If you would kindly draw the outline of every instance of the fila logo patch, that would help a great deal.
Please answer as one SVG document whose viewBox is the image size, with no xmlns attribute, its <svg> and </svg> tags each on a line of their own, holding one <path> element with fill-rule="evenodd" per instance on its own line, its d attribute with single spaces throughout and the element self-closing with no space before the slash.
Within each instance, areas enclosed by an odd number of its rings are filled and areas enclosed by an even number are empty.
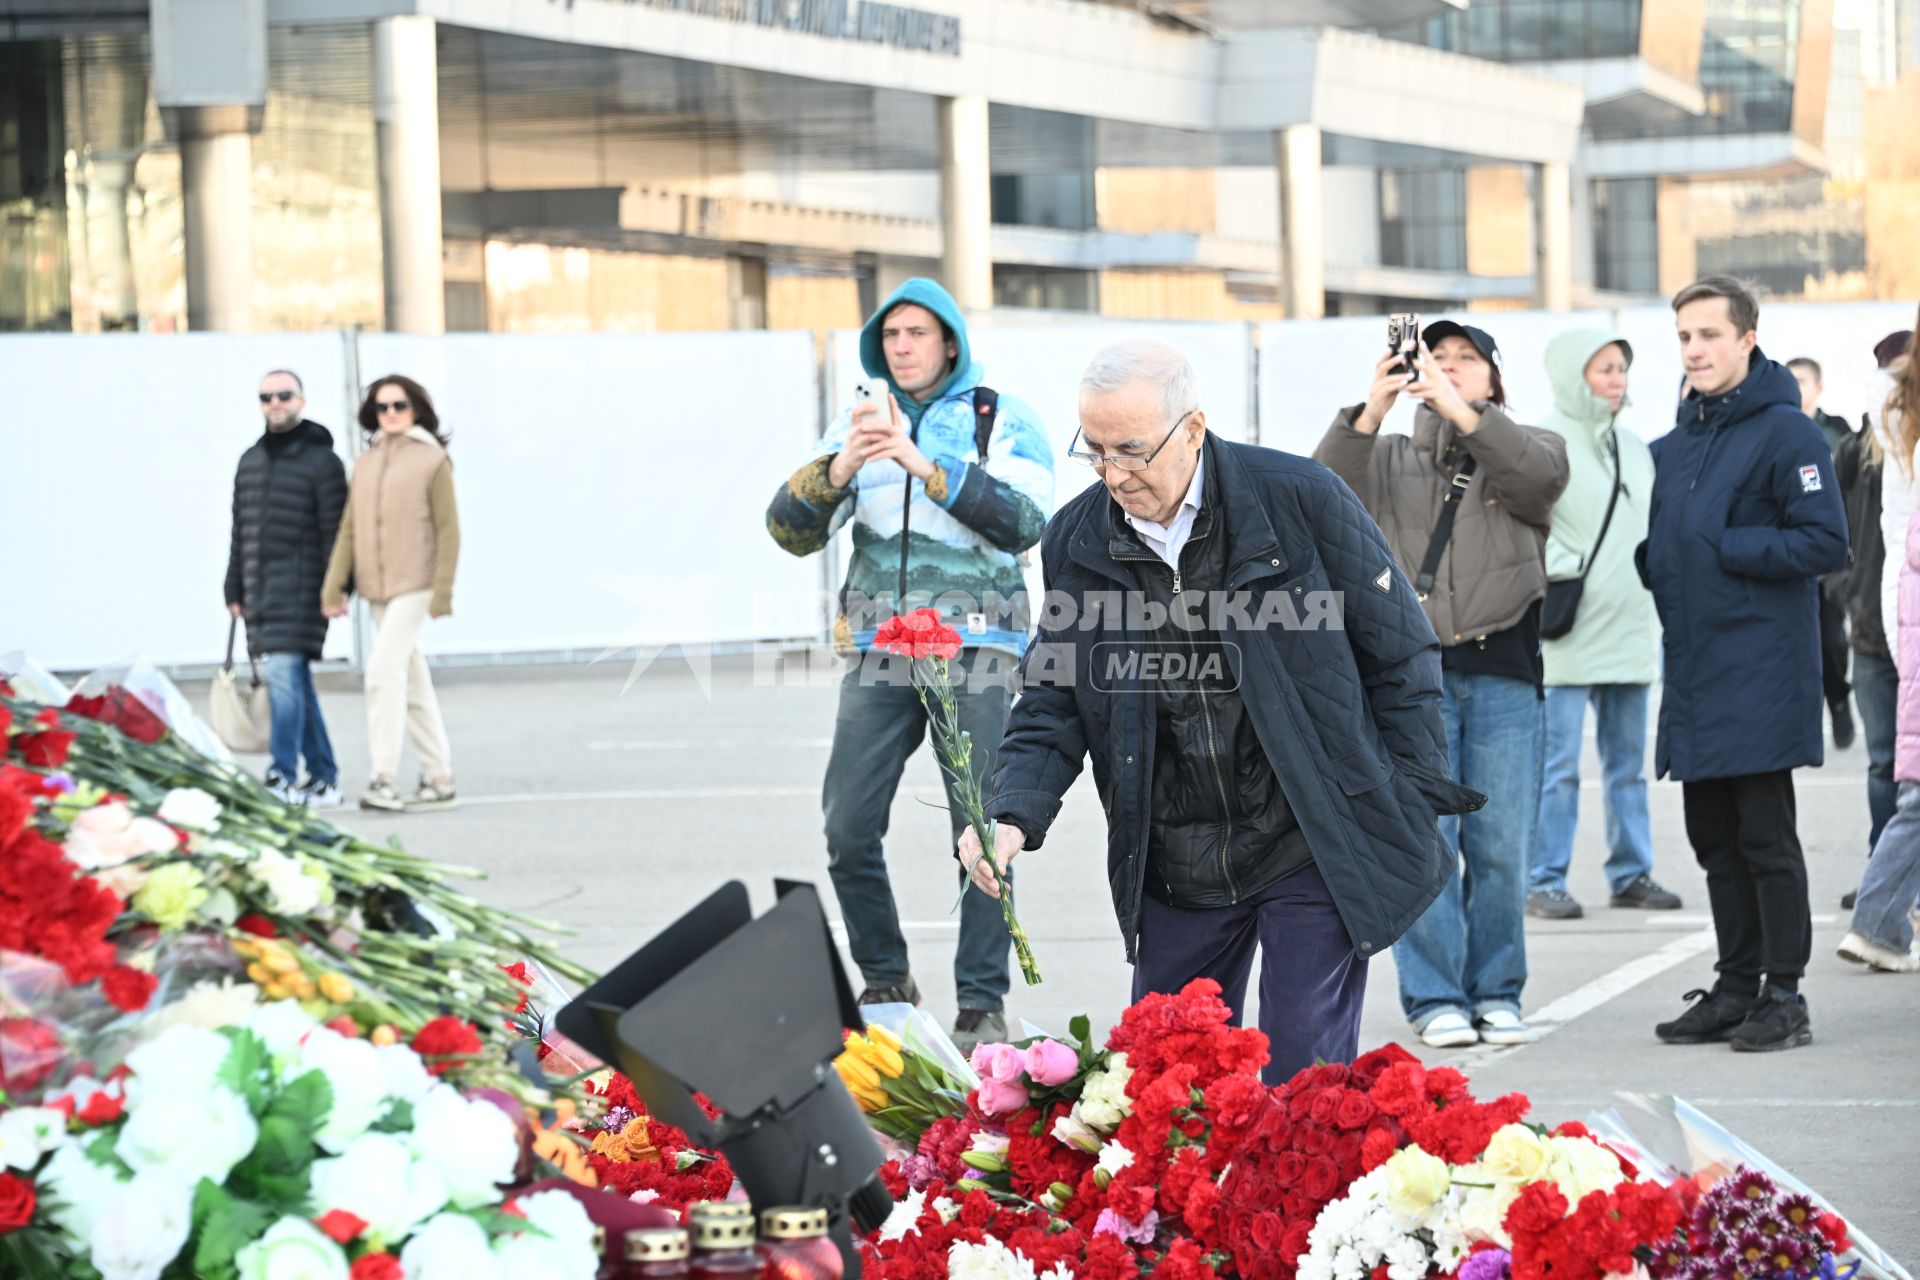
<svg viewBox="0 0 1920 1280">
<path fill-rule="evenodd" d="M 1392 580 L 1391 569 L 1390 566 L 1373 580 L 1373 585 L 1384 593 L 1390 593 Z"/>
<path fill-rule="evenodd" d="M 1803 492 L 1808 493 L 1820 491 L 1822 486 L 1818 465 L 1807 465 L 1799 469 L 1799 476 Z"/>
</svg>

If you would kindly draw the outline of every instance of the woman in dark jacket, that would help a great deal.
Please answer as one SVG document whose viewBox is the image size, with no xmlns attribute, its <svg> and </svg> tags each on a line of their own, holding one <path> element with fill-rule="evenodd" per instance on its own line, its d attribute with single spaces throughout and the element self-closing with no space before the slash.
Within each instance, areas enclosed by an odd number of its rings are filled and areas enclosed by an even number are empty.
<svg viewBox="0 0 1920 1280">
<path fill-rule="evenodd" d="M 1491 798 L 1481 811 L 1441 820 L 1443 832 L 1465 860 L 1436 901 L 1394 946 L 1403 1010 L 1426 1044 L 1435 1048 L 1522 1043 L 1531 1036 L 1519 1013 L 1526 972 L 1524 925 L 1528 866 L 1536 830 L 1545 732 L 1540 604 L 1546 592 L 1545 547 L 1553 504 L 1569 481 L 1565 440 L 1551 432 L 1519 424 L 1506 411 L 1495 340 L 1481 329 L 1441 321 L 1426 327 L 1413 375 L 1401 370 L 1392 352 L 1380 361 L 1366 402 L 1342 411 L 1314 455 L 1349 483 L 1385 533 L 1441 641 L 1444 684 L 1443 711 L 1455 780 Z M 1421 401 L 1412 436 L 1380 434 L 1383 418 L 1403 392 Z"/>
</svg>

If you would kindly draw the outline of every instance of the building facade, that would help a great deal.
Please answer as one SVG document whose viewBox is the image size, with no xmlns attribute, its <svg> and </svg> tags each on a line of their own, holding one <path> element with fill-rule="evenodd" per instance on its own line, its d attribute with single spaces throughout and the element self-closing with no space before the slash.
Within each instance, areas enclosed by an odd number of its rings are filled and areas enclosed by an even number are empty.
<svg viewBox="0 0 1920 1280">
<path fill-rule="evenodd" d="M 1569 305 L 1656 293 L 1699 268 L 1745 269 L 1780 290 L 1831 202 L 1824 158 L 1833 1 L 1191 0 L 1148 7 L 1070 0 L 566 0 L 511 6 L 468 0 L 38 0 L 0 25 L 0 329 L 146 330 L 365 327 L 556 332 L 847 326 L 907 274 L 939 274 L 968 306 L 1197 319 Z M 1817 241 L 1822 273 L 1844 268 L 1860 250 L 1841 218 Z"/>
</svg>

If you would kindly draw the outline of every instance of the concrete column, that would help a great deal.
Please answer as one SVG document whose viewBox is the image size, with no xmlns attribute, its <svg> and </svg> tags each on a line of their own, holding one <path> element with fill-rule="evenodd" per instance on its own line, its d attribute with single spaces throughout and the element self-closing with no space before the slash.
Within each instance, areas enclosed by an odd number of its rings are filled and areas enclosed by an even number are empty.
<svg viewBox="0 0 1920 1280">
<path fill-rule="evenodd" d="M 92 156 L 88 160 L 86 194 L 88 272 L 103 331 L 135 330 L 138 324 L 138 300 L 132 261 L 127 203 L 133 182 L 136 152 Z"/>
<path fill-rule="evenodd" d="M 379 173 L 386 321 L 388 331 L 437 335 L 445 331 L 441 174 L 438 121 L 436 27 L 431 17 L 409 15 L 378 20 L 372 24 L 373 91 Z"/>
<path fill-rule="evenodd" d="M 768 307 L 767 264 L 765 259 L 731 255 L 727 260 L 729 327 L 736 330 L 766 329 Z"/>
<path fill-rule="evenodd" d="M 1535 232 L 1535 303 L 1542 310 L 1564 312 L 1572 308 L 1572 197 L 1569 169 L 1565 163 L 1549 162 L 1537 166 L 1534 196 Z"/>
<path fill-rule="evenodd" d="M 942 213 L 943 283 L 964 310 L 984 310 L 993 307 L 989 131 L 989 105 L 983 94 L 938 99 L 938 130 Z"/>
<path fill-rule="evenodd" d="M 178 125 L 185 236 L 185 277 L 190 331 L 245 332 L 251 328 L 251 293 L 253 279 L 251 225 L 252 165 L 246 106 L 179 107 Z"/>
<path fill-rule="evenodd" d="M 1289 319 L 1322 318 L 1326 313 L 1324 203 L 1321 129 L 1315 124 L 1290 126 L 1275 133 L 1275 152 L 1280 191 L 1280 246 L 1283 305 Z"/>
</svg>

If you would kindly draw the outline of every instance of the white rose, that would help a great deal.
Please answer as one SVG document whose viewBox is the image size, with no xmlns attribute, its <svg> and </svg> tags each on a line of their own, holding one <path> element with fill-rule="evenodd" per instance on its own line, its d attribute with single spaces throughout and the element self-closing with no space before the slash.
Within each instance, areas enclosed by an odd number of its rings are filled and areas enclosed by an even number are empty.
<svg viewBox="0 0 1920 1280">
<path fill-rule="evenodd" d="M 1124 1053 L 1112 1055 L 1106 1068 L 1090 1073 L 1076 1109 L 1082 1122 L 1099 1132 L 1112 1132 L 1131 1112 L 1131 1105 L 1125 1090 L 1133 1074 Z"/>
<path fill-rule="evenodd" d="M 193 1185 L 158 1170 L 141 1173 L 118 1189 L 94 1220 L 90 1233 L 90 1260 L 105 1280 L 156 1280 L 186 1244 L 191 1226 Z"/>
<path fill-rule="evenodd" d="M 0 1112 L 0 1166 L 26 1171 L 34 1169 L 43 1157 L 60 1147 L 66 1134 L 66 1117 L 60 1112 L 46 1107 L 18 1107 Z"/>
<path fill-rule="evenodd" d="M 1518 1198 L 1520 1188 L 1509 1183 L 1470 1190 L 1463 1200 L 1459 1216 L 1459 1227 L 1470 1240 L 1493 1242 L 1503 1248 L 1511 1248 L 1511 1238 L 1504 1227 L 1504 1219 L 1513 1202 Z"/>
<path fill-rule="evenodd" d="M 551 1270 L 529 1270 L 514 1264 L 515 1255 L 502 1250 L 500 1242 L 496 1242 L 496 1254 L 508 1276 L 546 1275 L 594 1280 L 602 1260 L 593 1247 L 593 1224 L 580 1200 L 566 1191 L 552 1190 L 520 1198 L 516 1203 L 529 1224 L 545 1234 L 539 1241 L 551 1261 Z M 537 1239 L 530 1235 L 520 1235 L 512 1239 Z"/>
<path fill-rule="evenodd" d="M 168 792 L 157 812 L 157 818 L 178 827 L 210 832 L 217 829 L 221 806 L 215 796 L 196 788 L 175 788 Z"/>
<path fill-rule="evenodd" d="M 332 1103 L 325 1120 L 314 1137 L 317 1145 L 336 1155 L 368 1130 L 387 1108 L 386 1075 L 374 1045 L 365 1040 L 347 1037 L 322 1026 L 310 1032 L 302 1045 L 298 1064 L 288 1070 L 294 1077 L 316 1068 L 325 1075 L 332 1090 Z"/>
<path fill-rule="evenodd" d="M 578 1198 L 565 1190 L 550 1190 L 522 1197 L 516 1203 L 528 1223 L 565 1247 L 592 1250 L 593 1222 Z"/>
<path fill-rule="evenodd" d="M 249 982 L 235 982 L 231 977 L 217 981 L 204 979 L 194 984 L 185 995 L 150 1015 L 142 1030 L 154 1037 L 177 1024 L 212 1030 L 245 1024 L 257 1005 L 261 989 Z"/>
<path fill-rule="evenodd" d="M 1608 1149 L 1586 1138 L 1556 1137 L 1548 1140 L 1548 1159 L 1547 1176 L 1557 1183 L 1571 1205 L 1577 1205 L 1582 1198 L 1594 1191 L 1610 1191 L 1626 1178 L 1617 1157 Z"/>
<path fill-rule="evenodd" d="M 403 1238 L 412 1228 L 444 1207 L 447 1201 L 447 1187 L 438 1172 L 418 1159 L 404 1141 L 390 1134 L 367 1133 L 359 1137 L 337 1157 L 319 1159 L 313 1163 L 310 1182 L 315 1218 L 335 1209 L 343 1210 L 368 1223 L 371 1234 L 391 1239 Z"/>
<path fill-rule="evenodd" d="M 490 1248 L 486 1233 L 475 1220 L 460 1214 L 442 1212 L 413 1235 L 401 1251 L 400 1261 L 407 1280 L 503 1280 L 505 1274 Z"/>
<path fill-rule="evenodd" d="M 250 1154 L 259 1136 L 259 1127 L 245 1100 L 225 1086 L 213 1085 L 197 1091 L 143 1091 L 139 1104 L 132 1108 L 115 1144 L 115 1152 L 137 1173 L 163 1173 L 192 1187 L 203 1176 L 221 1185 L 234 1166 Z"/>
<path fill-rule="evenodd" d="M 494 1243 L 494 1255 L 503 1275 L 511 1277 L 540 1277 L 544 1280 L 595 1280 L 600 1259 L 590 1248 L 576 1249 L 563 1247 L 548 1239 L 527 1232 L 501 1238 Z"/>
<path fill-rule="evenodd" d="M 345 1254 L 335 1243 L 302 1218 L 287 1217 L 281 1219 L 258 1240 L 242 1248 L 234 1258 L 241 1280 L 348 1280 L 349 1268 Z"/>
<path fill-rule="evenodd" d="M 38 1177 L 38 1188 L 42 1196 L 51 1201 L 50 1215 L 74 1243 L 83 1244 L 91 1238 L 96 1220 L 105 1206 L 127 1182 L 113 1168 L 93 1162 L 77 1143 L 67 1143 L 58 1148 Z"/>
<path fill-rule="evenodd" d="M 385 1077 L 385 1088 L 389 1097 L 414 1105 L 423 1099 L 436 1083 L 417 1053 L 411 1047 L 401 1044 L 378 1046 L 377 1052 Z"/>
<path fill-rule="evenodd" d="M 311 914 L 320 904 L 320 888 L 317 882 L 307 876 L 298 861 L 275 849 L 267 848 L 258 851 L 249 868 L 250 874 L 268 890 L 274 911 L 285 916 L 302 916 Z"/>
<path fill-rule="evenodd" d="M 166 1032 L 136 1049 L 126 1058 L 126 1065 L 132 1074 L 127 1089 L 129 1099 L 136 1100 L 149 1094 L 191 1093 L 211 1086 L 233 1047 L 230 1039 L 214 1031 L 186 1025 L 170 1027 Z"/>
<path fill-rule="evenodd" d="M 261 1039 L 274 1059 L 281 1062 L 294 1060 L 302 1041 L 320 1024 L 313 1016 L 304 1011 L 296 1001 L 289 999 L 263 1004 L 250 1015 L 245 1025 Z"/>
<path fill-rule="evenodd" d="M 466 1210 L 496 1201 L 499 1185 L 512 1179 L 520 1154 L 519 1135 L 513 1120 L 492 1103 L 468 1100 L 450 1086 L 437 1084 L 415 1108 L 412 1147 L 445 1178 L 453 1206 Z"/>
</svg>

